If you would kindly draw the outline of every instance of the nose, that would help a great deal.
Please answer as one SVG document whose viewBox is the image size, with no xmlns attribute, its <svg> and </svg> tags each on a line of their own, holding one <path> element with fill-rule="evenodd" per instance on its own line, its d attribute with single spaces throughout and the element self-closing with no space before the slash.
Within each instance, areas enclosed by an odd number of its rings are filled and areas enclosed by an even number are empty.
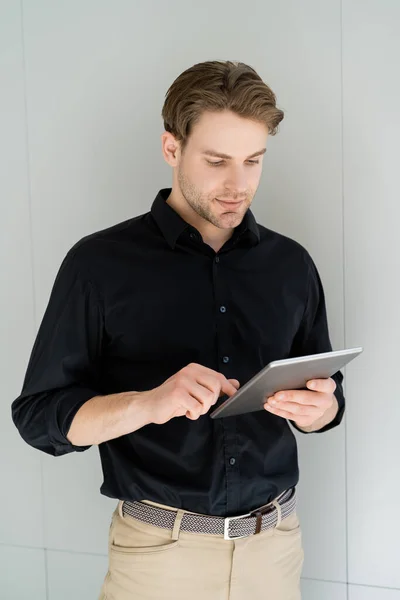
<svg viewBox="0 0 400 600">
<path fill-rule="evenodd" d="M 228 176 L 225 183 L 225 187 L 232 197 L 233 200 L 239 200 L 246 196 L 247 186 L 246 178 L 245 173 L 243 169 L 239 167 L 232 167 L 229 171 Z"/>
</svg>

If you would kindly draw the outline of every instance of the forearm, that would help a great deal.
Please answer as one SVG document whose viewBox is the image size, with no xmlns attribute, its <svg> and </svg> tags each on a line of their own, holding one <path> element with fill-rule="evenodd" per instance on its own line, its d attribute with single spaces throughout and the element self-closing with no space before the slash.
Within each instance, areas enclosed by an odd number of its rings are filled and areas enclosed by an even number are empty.
<svg viewBox="0 0 400 600">
<path fill-rule="evenodd" d="M 332 406 L 317 420 L 313 424 L 305 427 L 299 426 L 296 422 L 296 426 L 304 432 L 309 433 L 317 431 L 321 429 L 327 425 L 332 421 L 333 421 L 336 416 L 338 412 L 339 408 L 338 402 L 335 396 L 333 396 L 334 400 Z"/>
<path fill-rule="evenodd" d="M 101 443 L 135 431 L 150 423 L 149 411 L 145 393 L 131 392 L 120 393 L 93 397 L 82 405 L 76 414 L 68 431 L 67 438 L 71 443 L 77 446 L 86 446 Z"/>
</svg>

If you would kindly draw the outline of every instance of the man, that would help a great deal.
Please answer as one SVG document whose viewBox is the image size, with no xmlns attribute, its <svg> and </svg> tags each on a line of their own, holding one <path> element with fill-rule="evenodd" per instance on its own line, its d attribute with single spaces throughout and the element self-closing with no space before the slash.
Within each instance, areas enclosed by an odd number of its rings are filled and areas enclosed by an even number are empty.
<svg viewBox="0 0 400 600">
<path fill-rule="evenodd" d="M 274 135 L 283 116 L 270 89 L 252 68 L 241 63 L 214 61 L 195 65 L 180 75 L 168 91 L 162 113 L 165 129 L 162 138 L 163 156 L 173 170 L 173 186 L 159 191 L 149 212 L 90 235 L 77 242 L 62 262 L 30 359 L 21 395 L 13 402 L 12 417 L 26 443 L 55 456 L 99 445 L 104 477 L 101 493 L 118 500 L 109 532 L 109 568 L 99 598 L 119 600 L 137 599 L 290 600 L 300 599 L 300 577 L 303 561 L 300 526 L 296 511 L 298 472 L 296 440 L 288 422 L 303 432 L 326 431 L 340 424 L 344 410 L 341 371 L 329 379 L 309 382 L 307 390 L 287 391 L 266 399 L 264 411 L 214 420 L 209 417 L 210 408 L 223 401 L 272 360 L 331 350 L 322 283 L 309 253 L 299 243 L 256 223 L 250 207 L 259 184 L 269 134 Z"/>
</svg>

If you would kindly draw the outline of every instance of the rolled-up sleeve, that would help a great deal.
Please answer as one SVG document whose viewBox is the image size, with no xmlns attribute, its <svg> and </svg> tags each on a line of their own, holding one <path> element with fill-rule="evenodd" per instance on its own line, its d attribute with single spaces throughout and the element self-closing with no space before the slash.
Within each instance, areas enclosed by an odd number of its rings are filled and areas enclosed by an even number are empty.
<svg viewBox="0 0 400 600">
<path fill-rule="evenodd" d="M 307 253 L 308 271 L 308 296 L 302 322 L 293 342 L 291 356 L 304 356 L 312 354 L 327 352 L 332 350 L 327 319 L 325 297 L 322 282 L 316 266 L 311 258 Z M 337 371 L 332 377 L 336 384 L 335 396 L 338 402 L 339 408 L 338 412 L 334 420 L 314 433 L 321 433 L 332 429 L 341 423 L 345 410 L 345 401 L 342 384 L 343 380 L 343 375 L 341 371 Z M 294 422 L 290 421 L 294 427 L 303 433 L 307 433 L 296 426 Z"/>
<path fill-rule="evenodd" d="M 85 275 L 79 260 L 79 251 L 74 247 L 66 255 L 57 274 L 44 315 L 37 334 L 28 364 L 21 394 L 12 402 L 11 411 L 13 421 L 23 439 L 33 447 L 55 456 L 66 454 L 70 452 L 87 450 L 90 446 L 75 446 L 66 438 L 73 419 L 81 406 L 91 398 L 101 394 L 99 380 L 101 354 L 104 326 L 102 303 L 93 284 Z"/>
</svg>

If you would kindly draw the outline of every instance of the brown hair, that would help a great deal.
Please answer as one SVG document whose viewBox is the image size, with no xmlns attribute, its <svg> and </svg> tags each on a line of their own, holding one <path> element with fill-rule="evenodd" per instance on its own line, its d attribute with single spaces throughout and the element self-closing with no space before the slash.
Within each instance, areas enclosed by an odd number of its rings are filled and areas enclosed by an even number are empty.
<svg viewBox="0 0 400 600">
<path fill-rule="evenodd" d="M 284 112 L 276 107 L 276 98 L 274 93 L 263 81 L 253 68 L 241 62 L 223 61 L 209 61 L 196 64 L 180 74 L 167 91 L 162 113 L 165 130 L 172 133 L 181 144 L 182 152 L 186 145 L 193 126 L 199 119 L 204 111 L 218 111 L 229 110 L 243 117 L 264 123 L 267 127 L 270 135 L 276 135 L 279 123 L 284 119 Z"/>
</svg>

